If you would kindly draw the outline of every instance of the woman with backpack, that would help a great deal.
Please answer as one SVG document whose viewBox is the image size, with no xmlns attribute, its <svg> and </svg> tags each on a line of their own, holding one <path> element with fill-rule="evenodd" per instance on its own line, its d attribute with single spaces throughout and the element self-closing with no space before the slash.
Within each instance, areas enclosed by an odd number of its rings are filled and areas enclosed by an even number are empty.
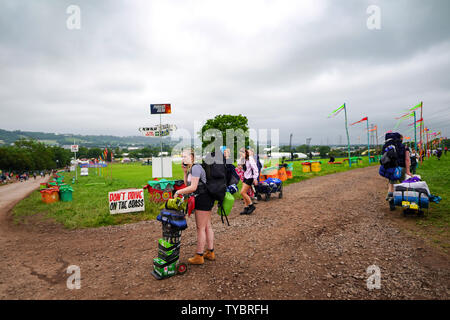
<svg viewBox="0 0 450 320">
<path fill-rule="evenodd" d="M 246 205 L 244 209 L 240 214 L 243 215 L 247 214 L 251 214 L 256 208 L 247 193 L 249 189 L 250 189 L 252 185 L 257 185 L 258 183 L 257 178 L 258 180 L 259 173 L 256 162 L 252 156 L 250 156 L 249 150 L 242 148 L 240 151 L 240 158 L 238 163 L 240 168 L 242 168 L 244 176 L 242 187 L 240 194 L 242 195 L 245 205 Z"/>
<path fill-rule="evenodd" d="M 188 150 L 183 153 L 182 167 L 184 174 L 184 182 L 187 187 L 176 191 L 174 195 L 175 199 L 178 195 L 193 194 L 195 197 L 195 218 L 197 229 L 197 248 L 196 253 L 193 258 L 189 258 L 188 261 L 191 264 L 200 265 L 204 263 L 204 259 L 211 260 L 215 260 L 214 245 L 214 234 L 211 222 L 211 212 L 214 202 L 206 188 L 206 173 L 202 165 L 195 163 L 195 154 L 193 150 Z M 204 252 L 205 244 L 207 248 L 206 252 Z"/>
</svg>

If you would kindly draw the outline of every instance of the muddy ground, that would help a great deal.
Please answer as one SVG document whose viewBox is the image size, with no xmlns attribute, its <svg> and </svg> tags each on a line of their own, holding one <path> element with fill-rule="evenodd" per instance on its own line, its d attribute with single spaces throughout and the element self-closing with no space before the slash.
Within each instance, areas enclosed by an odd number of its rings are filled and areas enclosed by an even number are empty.
<svg viewBox="0 0 450 320">
<path fill-rule="evenodd" d="M 239 215 L 244 203 L 237 202 L 229 218 L 231 226 L 222 225 L 219 215 L 213 214 L 213 225 L 215 232 L 217 261 L 207 261 L 201 266 L 190 266 L 186 274 L 159 281 L 151 277 L 152 259 L 157 256 L 157 240 L 161 235 L 161 224 L 155 220 L 133 224 L 92 229 L 66 230 L 59 225 L 33 218 L 26 226 L 13 224 L 10 210 L 15 203 L 39 186 L 40 180 L 0 188 L 0 299 L 449 299 L 450 264 L 449 255 L 404 231 L 390 216 L 401 215 L 401 211 L 390 212 L 385 199 L 387 182 L 377 174 L 378 167 L 369 167 L 307 180 L 286 186 L 283 199 L 272 198 L 269 202 L 260 201 L 255 212 L 250 216 Z M 195 222 L 192 216 L 188 221 L 189 228 L 183 233 L 181 260 L 186 261 L 195 251 Z M 65 272 L 69 265 L 78 265 L 81 271 L 81 290 L 69 290 L 65 284 L 69 275 Z M 370 265 L 379 266 L 381 273 L 381 289 L 368 290 L 366 281 L 369 275 L 366 271 Z"/>
</svg>

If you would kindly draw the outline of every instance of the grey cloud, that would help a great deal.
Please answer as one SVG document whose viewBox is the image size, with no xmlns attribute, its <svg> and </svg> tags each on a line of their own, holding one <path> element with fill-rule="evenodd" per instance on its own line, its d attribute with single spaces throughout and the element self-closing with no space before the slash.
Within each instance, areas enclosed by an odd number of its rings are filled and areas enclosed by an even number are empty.
<svg viewBox="0 0 450 320">
<path fill-rule="evenodd" d="M 181 1 L 170 6 L 166 2 L 144 1 L 77 1 L 82 11 L 82 29 L 70 32 L 65 26 L 67 15 L 64 11 L 73 1 L 4 1 L 0 16 L 0 111 L 11 119 L 2 128 L 13 129 L 124 135 L 136 134 L 139 126 L 156 123 L 159 119 L 150 117 L 148 107 L 150 103 L 168 102 L 173 104 L 173 114 L 165 117 L 165 121 L 193 130 L 193 121 L 226 113 L 247 115 L 251 126 L 257 128 L 280 128 L 281 140 L 287 142 L 292 131 L 295 143 L 303 143 L 306 137 L 313 137 L 312 143 L 338 142 L 340 135 L 345 136 L 342 118 L 326 119 L 327 114 L 344 102 L 348 104 L 350 122 L 368 114 L 372 122 L 388 130 L 395 125 L 394 117 L 402 113 L 405 108 L 423 100 L 426 107 L 425 114 L 431 116 L 449 104 L 450 66 L 450 21 L 447 17 L 450 7 L 449 1 L 326 1 L 325 12 L 305 23 L 301 12 L 297 12 L 260 32 L 246 33 L 225 23 L 229 17 L 217 21 L 206 11 L 199 15 L 203 4 L 191 5 Z M 373 3 L 381 8 L 382 30 L 373 31 L 366 29 L 366 7 Z M 448 123 L 439 118 L 431 118 L 428 124 L 450 130 Z M 352 141 L 356 142 L 362 128 L 351 127 Z M 155 26 L 150 19 L 162 16 L 164 24 Z M 36 121 L 40 116 L 49 121 Z M 254 18 L 250 13 L 247 18 L 251 22 Z"/>
</svg>

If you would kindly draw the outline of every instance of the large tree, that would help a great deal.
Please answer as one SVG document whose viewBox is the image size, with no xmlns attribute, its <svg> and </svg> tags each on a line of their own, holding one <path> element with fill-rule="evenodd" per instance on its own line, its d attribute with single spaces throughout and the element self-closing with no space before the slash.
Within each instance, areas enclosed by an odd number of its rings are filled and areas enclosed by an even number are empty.
<svg viewBox="0 0 450 320">
<path fill-rule="evenodd" d="M 215 129 L 221 132 L 223 141 L 222 140 L 222 145 L 225 145 L 229 148 L 234 150 L 234 156 L 236 160 L 238 149 L 238 139 L 244 139 L 244 146 L 254 146 L 250 139 L 248 135 L 249 131 L 248 122 L 248 118 L 240 114 L 238 115 L 217 115 L 212 119 L 208 119 L 198 134 L 202 142 L 202 147 L 203 149 L 207 146 L 213 143 L 217 137 L 213 137 L 209 134 L 208 130 Z M 233 145 L 227 145 L 227 130 L 234 130 L 236 134 L 233 139 Z M 230 140 L 233 137 L 229 137 Z"/>
</svg>

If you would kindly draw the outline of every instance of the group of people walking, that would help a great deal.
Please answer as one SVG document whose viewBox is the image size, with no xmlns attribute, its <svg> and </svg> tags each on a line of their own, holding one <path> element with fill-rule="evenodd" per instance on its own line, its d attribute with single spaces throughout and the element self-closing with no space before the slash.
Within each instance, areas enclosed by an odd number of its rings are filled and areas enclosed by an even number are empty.
<svg viewBox="0 0 450 320">
<path fill-rule="evenodd" d="M 4 184 L 16 182 L 23 182 L 29 180 L 32 176 L 35 181 L 38 175 L 40 175 L 42 179 L 44 177 L 47 175 L 51 175 L 51 171 L 49 170 L 35 171 L 30 172 L 26 171 L 21 173 L 19 173 L 11 171 L 4 172 L 0 170 L 0 183 Z"/>
</svg>

